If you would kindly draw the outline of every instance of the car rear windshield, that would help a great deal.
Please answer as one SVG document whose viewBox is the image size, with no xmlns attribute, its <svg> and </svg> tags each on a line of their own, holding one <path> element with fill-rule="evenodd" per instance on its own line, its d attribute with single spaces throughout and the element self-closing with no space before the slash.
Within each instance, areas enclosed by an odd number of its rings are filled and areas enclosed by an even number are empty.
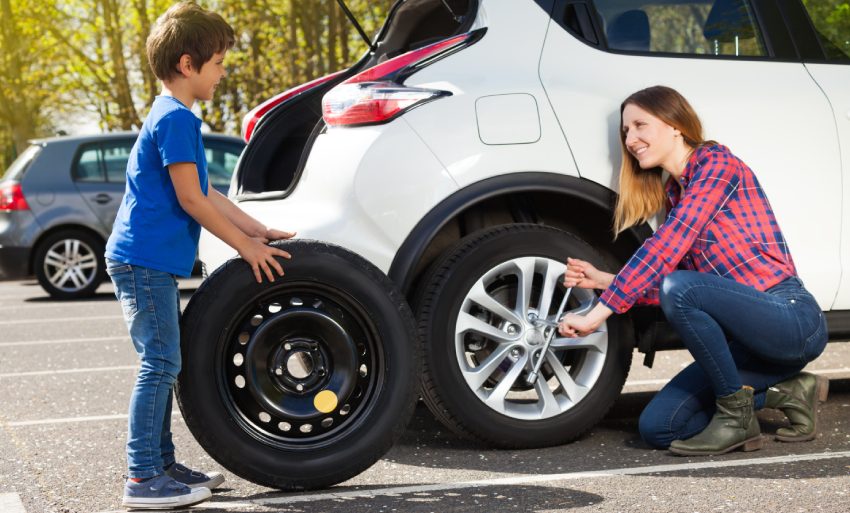
<svg viewBox="0 0 850 513">
<path fill-rule="evenodd" d="M 7 168 L 2 176 L 1 181 L 19 181 L 35 158 L 41 150 L 41 145 L 30 145 L 25 151 L 21 153 L 15 161 Z"/>
</svg>

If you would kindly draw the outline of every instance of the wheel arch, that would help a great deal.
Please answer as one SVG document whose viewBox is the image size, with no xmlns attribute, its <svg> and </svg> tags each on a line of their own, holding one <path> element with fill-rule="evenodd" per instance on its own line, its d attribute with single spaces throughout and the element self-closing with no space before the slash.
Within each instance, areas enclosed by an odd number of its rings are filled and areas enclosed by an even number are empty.
<svg viewBox="0 0 850 513">
<path fill-rule="evenodd" d="M 65 231 L 82 231 L 94 237 L 105 245 L 106 240 L 101 233 L 83 224 L 78 224 L 73 223 L 58 225 L 51 227 L 40 234 L 33 244 L 28 263 L 28 273 L 32 275 L 35 271 L 35 261 L 38 249 L 42 242 L 55 233 Z"/>
<path fill-rule="evenodd" d="M 417 283 L 437 255 L 455 241 L 476 230 L 510 222 L 533 222 L 565 229 L 583 238 L 612 261 L 607 262 L 609 267 L 621 266 L 652 231 L 646 224 L 631 228 L 615 240 L 611 231 L 616 193 L 600 184 L 579 177 L 543 172 L 519 172 L 487 179 L 461 189 L 445 199 L 424 216 L 408 235 L 395 255 L 388 274 L 409 300 L 413 298 Z"/>
</svg>

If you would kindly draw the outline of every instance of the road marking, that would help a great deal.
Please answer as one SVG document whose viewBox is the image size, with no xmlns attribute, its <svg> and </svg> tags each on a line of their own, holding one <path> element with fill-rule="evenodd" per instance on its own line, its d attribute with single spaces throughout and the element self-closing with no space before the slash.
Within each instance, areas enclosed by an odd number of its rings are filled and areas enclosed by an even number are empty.
<svg viewBox="0 0 850 513">
<path fill-rule="evenodd" d="M 82 422 L 125 420 L 128 418 L 128 414 L 117 414 L 115 415 L 110 415 L 79 417 L 59 418 L 25 421 L 0 422 L 0 425 L 11 427 L 20 427 L 41 425 L 60 424 Z M 180 413 L 175 411 L 172 415 L 172 418 L 176 417 L 180 417 Z"/>
<path fill-rule="evenodd" d="M 97 342 L 118 341 L 129 340 L 129 336 L 119 336 L 117 337 L 78 338 L 68 339 L 46 340 L 20 341 L 4 342 L 0 342 L 0 347 L 26 346 L 35 345 L 61 344 L 66 343 L 80 343 Z"/>
<path fill-rule="evenodd" d="M 0 325 L 13 325 L 37 323 L 41 324 L 80 321 L 105 320 L 123 319 L 123 315 L 112 315 L 110 316 L 102 316 L 84 317 L 84 316 L 65 318 L 39 319 L 10 320 L 4 321 L 0 321 Z"/>
<path fill-rule="evenodd" d="M 90 368 L 81 368 L 65 369 L 21 372 L 0 374 L 0 379 L 5 378 L 21 377 L 38 376 L 60 374 L 85 373 L 125 370 L 136 370 L 139 365 L 127 365 L 123 366 L 100 367 Z"/>
<path fill-rule="evenodd" d="M 663 385 L 669 382 L 672 377 L 665 379 L 637 380 L 631 381 L 627 381 L 623 387 L 632 387 L 654 385 Z M 806 369 L 806 371 L 817 375 L 846 374 L 850 374 L 850 367 L 843 367 L 845 368 L 822 369 Z"/>
<path fill-rule="evenodd" d="M 452 483 L 445 483 L 428 485 L 406 486 L 369 490 L 361 490 L 260 499 L 250 501 L 254 504 L 266 506 L 277 506 L 297 503 L 352 498 L 373 498 L 381 496 L 427 492 L 435 492 L 493 486 L 512 486 L 532 483 L 638 475 L 758 465 L 767 465 L 850 457 L 850 451 L 842 452 L 818 453 L 759 458 L 662 465 L 605 470 L 555 474 L 542 474 Z"/>
<path fill-rule="evenodd" d="M 0 495 L 0 510 L 4 513 L 27 513 L 18 494 L 14 493 L 5 493 Z"/>
</svg>

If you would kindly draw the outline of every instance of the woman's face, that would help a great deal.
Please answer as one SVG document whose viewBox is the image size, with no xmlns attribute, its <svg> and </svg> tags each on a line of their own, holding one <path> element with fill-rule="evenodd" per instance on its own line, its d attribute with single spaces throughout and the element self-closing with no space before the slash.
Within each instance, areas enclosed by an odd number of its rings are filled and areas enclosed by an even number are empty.
<svg viewBox="0 0 850 513">
<path fill-rule="evenodd" d="M 626 149 L 635 157 L 642 169 L 650 169 L 660 166 L 667 168 L 666 164 L 671 160 L 677 147 L 676 142 L 679 131 L 645 110 L 633 104 L 627 104 L 623 111 L 622 118 Z"/>
</svg>

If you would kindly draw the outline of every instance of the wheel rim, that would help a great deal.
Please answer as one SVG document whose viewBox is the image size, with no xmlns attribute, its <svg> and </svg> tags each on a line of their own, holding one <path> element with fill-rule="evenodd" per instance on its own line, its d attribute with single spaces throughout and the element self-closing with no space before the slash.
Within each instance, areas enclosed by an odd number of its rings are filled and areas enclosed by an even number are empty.
<svg viewBox="0 0 850 513">
<path fill-rule="evenodd" d="M 235 316 L 223 338 L 224 348 L 217 363 L 220 388 L 226 407 L 244 430 L 265 443 L 282 448 L 313 447 L 331 443 L 352 429 L 373 407 L 372 400 L 379 392 L 384 370 L 383 355 L 376 330 L 364 309 L 350 298 L 324 285 L 291 282 L 264 293 Z"/>
<path fill-rule="evenodd" d="M 553 417 L 571 409 L 589 393 L 600 376 L 608 351 L 607 322 L 597 332 L 585 337 L 572 339 L 559 337 L 556 333 L 546 354 L 539 376 L 532 386 L 525 384 L 550 329 L 533 322 L 534 316 L 554 322 L 565 291 L 560 283 L 565 270 L 564 263 L 544 257 L 521 257 L 498 264 L 478 279 L 463 298 L 455 328 L 455 350 L 457 363 L 467 386 L 490 408 L 509 417 L 522 420 L 540 420 Z M 584 314 L 592 308 L 596 296 L 592 291 L 577 288 L 572 290 L 564 313 Z"/>
<path fill-rule="evenodd" d="M 62 239 L 49 247 L 45 255 L 43 266 L 45 275 L 52 286 L 59 290 L 66 292 L 77 292 L 91 285 L 97 276 L 97 256 L 92 248 L 80 239 Z"/>
</svg>

